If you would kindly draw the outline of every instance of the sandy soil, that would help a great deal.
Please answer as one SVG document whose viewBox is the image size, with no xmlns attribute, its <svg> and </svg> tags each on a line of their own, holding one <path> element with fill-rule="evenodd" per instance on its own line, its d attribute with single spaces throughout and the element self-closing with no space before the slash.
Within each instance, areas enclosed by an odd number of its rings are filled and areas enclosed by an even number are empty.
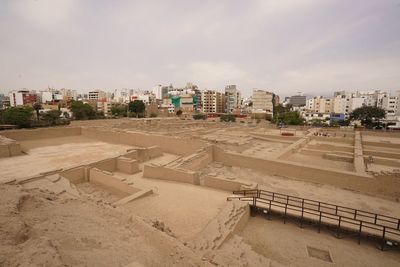
<svg viewBox="0 0 400 267">
<path fill-rule="evenodd" d="M 326 232 L 319 235 L 315 229 L 301 229 L 293 224 L 284 224 L 279 220 L 269 221 L 259 217 L 252 218 L 239 236 L 235 235 L 220 247 L 215 249 L 213 259 L 205 259 L 200 252 L 184 244 L 192 242 L 226 206 L 226 198 L 231 192 L 215 190 L 201 186 L 144 178 L 142 172 L 132 175 L 116 172 L 114 176 L 126 179 L 127 183 L 142 189 L 152 189 L 154 193 L 119 207 L 110 204 L 125 196 L 86 182 L 72 187 L 66 178 L 58 188 L 50 178 L 18 186 L 0 185 L 0 266 L 204 266 L 356 266 L 400 266 L 399 252 L 382 252 L 366 242 L 360 246 L 352 239 L 336 239 Z M 73 126 L 100 126 L 108 128 L 132 129 L 144 132 L 159 132 L 167 135 L 186 136 L 207 140 L 224 148 L 248 155 L 265 158 L 284 149 L 288 144 L 252 138 L 249 133 L 262 133 L 280 135 L 280 130 L 263 128 L 259 125 L 204 123 L 174 119 L 154 121 L 120 119 L 112 120 L 73 122 Z M 0 159 L 0 179 L 27 177 L 38 173 L 71 166 L 85 164 L 121 154 L 131 147 L 100 142 L 81 136 L 68 137 L 20 142 L 26 155 Z M 400 218 L 400 203 L 326 185 L 310 183 L 279 176 L 270 176 L 251 169 L 223 166 L 219 163 L 212 163 L 200 171 L 201 175 L 212 173 L 218 177 L 248 180 L 256 183 L 263 189 L 360 209 Z M 289 160 L 305 164 L 353 171 L 353 164 L 299 154 L 291 155 Z M 140 168 L 149 163 L 168 164 L 178 160 L 181 156 L 165 153 L 162 156 L 140 164 Z M 310 253 L 326 259 L 325 250 L 333 262 L 327 262 L 314 257 L 310 257 Z M 349 146 L 332 142 L 311 141 L 310 145 L 315 143 Z M 389 170 L 384 166 L 372 165 L 371 168 Z M 51 193 L 43 190 L 54 188 L 60 193 Z M 64 183 L 71 187 L 68 191 L 62 191 Z M 298 130 L 295 135 L 303 136 L 306 132 Z M 373 137 L 366 140 L 379 140 L 379 137 Z M 214 241 L 221 237 L 216 235 Z"/>
<path fill-rule="evenodd" d="M 359 246 L 356 240 L 350 237 L 341 239 L 334 237 L 331 232 L 325 231 L 318 233 L 315 228 L 300 228 L 293 222 L 288 222 L 284 225 L 281 219 L 267 220 L 261 217 L 252 217 L 240 235 L 247 244 L 251 245 L 253 250 L 266 257 L 272 260 L 285 265 L 306 267 L 311 266 L 377 266 L 400 266 L 400 254 L 396 251 L 387 251 L 383 252 L 376 248 L 376 244 L 371 244 L 364 240 Z M 326 251 L 330 254 L 331 262 L 325 257 L 310 257 L 308 251 L 314 248 L 321 250 Z M 325 260 L 319 259 L 325 258 Z"/>
<path fill-rule="evenodd" d="M 283 177 L 265 175 L 261 172 L 242 168 L 221 166 L 220 164 L 212 163 L 203 171 L 206 173 L 215 173 L 219 176 L 249 180 L 259 183 L 259 188 L 275 192 L 326 202 L 356 208 L 381 214 L 385 214 L 391 216 L 400 217 L 400 204 L 397 202 L 384 199 L 334 187 L 329 185 L 318 184 L 295 180 Z"/>
<path fill-rule="evenodd" d="M 288 144 L 281 143 L 275 142 L 264 142 L 260 141 L 258 142 L 254 142 L 251 147 L 243 151 L 243 155 L 251 156 L 266 159 L 270 158 L 277 153 L 288 146 Z"/>
<path fill-rule="evenodd" d="M 136 266 L 201 266 L 207 263 L 203 261 L 190 250 L 175 239 L 160 231 L 133 215 L 127 215 L 125 210 L 119 208 L 115 209 L 101 201 L 93 201 L 84 197 L 77 199 L 70 199 L 37 190 L 24 190 L 18 187 L 0 185 L 0 266 L 123 266 L 127 265 Z"/>
<path fill-rule="evenodd" d="M 116 173 L 116 175 L 125 178 L 135 186 L 142 188 L 152 188 L 155 193 L 151 196 L 139 199 L 124 206 L 142 217 L 153 220 L 158 219 L 162 220 L 172 231 L 179 239 L 186 241 L 192 238 L 204 228 L 208 221 L 217 215 L 220 210 L 226 203 L 226 198 L 229 194 L 228 192 L 211 189 L 194 185 L 143 178 L 143 173 L 132 175 L 121 173 Z M 169 160 L 173 160 L 170 154 L 148 162 L 166 163 Z"/>
<path fill-rule="evenodd" d="M 320 167 L 324 168 L 339 169 L 347 171 L 354 171 L 354 168 L 352 163 L 340 161 L 324 159 L 318 156 L 303 155 L 303 154 L 296 153 L 289 156 L 286 160 L 287 161 L 291 161 L 301 163 L 306 165 Z"/>
<path fill-rule="evenodd" d="M 380 136 L 374 136 L 366 135 L 362 135 L 362 139 L 363 141 L 376 142 L 387 143 L 400 144 L 400 138 L 396 137 Z"/>
<path fill-rule="evenodd" d="M 121 154 L 131 147 L 126 145 L 120 145 L 94 141 L 86 138 L 78 137 L 67 137 L 63 138 L 56 138 L 44 140 L 26 141 L 20 143 L 28 154 L 9 158 L 0 158 L 0 179 L 21 178 L 35 175 L 44 172 L 58 169 L 82 164 L 86 164 Z"/>
</svg>

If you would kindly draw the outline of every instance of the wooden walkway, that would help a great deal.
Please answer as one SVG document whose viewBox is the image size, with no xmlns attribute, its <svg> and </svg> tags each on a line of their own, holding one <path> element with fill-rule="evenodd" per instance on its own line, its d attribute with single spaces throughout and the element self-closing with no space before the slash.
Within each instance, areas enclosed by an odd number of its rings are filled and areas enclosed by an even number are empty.
<svg viewBox="0 0 400 267">
<path fill-rule="evenodd" d="M 249 202 L 253 214 L 260 213 L 270 215 L 274 213 L 282 215 L 285 224 L 288 218 L 294 218 L 298 219 L 300 228 L 307 222 L 318 227 L 318 232 L 320 232 L 322 226 L 327 226 L 335 229 L 335 236 L 341 238 L 346 233 L 357 235 L 360 244 L 362 236 L 379 241 L 381 250 L 388 248 L 400 248 L 400 219 L 342 206 L 327 203 L 264 190 L 254 189 L 249 190 L 233 191 L 234 196 L 228 197 L 228 200 L 233 199 L 238 199 Z"/>
</svg>

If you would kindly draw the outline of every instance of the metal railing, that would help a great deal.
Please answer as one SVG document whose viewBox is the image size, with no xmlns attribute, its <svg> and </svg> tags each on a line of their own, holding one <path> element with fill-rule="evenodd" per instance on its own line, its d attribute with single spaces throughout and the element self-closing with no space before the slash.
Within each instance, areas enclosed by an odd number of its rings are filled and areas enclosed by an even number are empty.
<svg viewBox="0 0 400 267">
<path fill-rule="evenodd" d="M 387 244 L 395 245 L 399 245 L 400 241 L 400 219 L 393 217 L 328 203 L 264 190 L 255 189 L 235 191 L 232 193 L 239 196 L 228 197 L 229 200 L 235 198 L 244 201 L 248 201 L 253 211 L 260 210 L 268 214 L 272 212 L 282 214 L 285 224 L 288 217 L 295 217 L 299 219 L 301 228 L 305 220 L 317 224 L 319 233 L 322 225 L 334 226 L 336 229 L 336 236 L 340 238 L 340 233 L 345 230 L 354 233 L 358 235 L 358 241 L 360 244 L 362 235 L 373 237 L 379 240 L 381 245 L 382 251 Z"/>
</svg>

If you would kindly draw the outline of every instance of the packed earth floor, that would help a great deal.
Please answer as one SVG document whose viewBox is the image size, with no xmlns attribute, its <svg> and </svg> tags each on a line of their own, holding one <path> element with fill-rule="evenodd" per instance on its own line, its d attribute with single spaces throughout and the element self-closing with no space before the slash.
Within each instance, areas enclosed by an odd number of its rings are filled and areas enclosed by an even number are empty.
<svg viewBox="0 0 400 267">
<path fill-rule="evenodd" d="M 285 224 L 279 216 L 253 216 L 248 202 L 235 198 L 228 200 L 236 190 L 260 189 L 400 218 L 400 133 L 361 131 L 344 128 L 340 129 L 298 128 L 278 129 L 264 122 L 258 123 L 245 119 L 232 123 L 222 123 L 216 120 L 198 121 L 187 119 L 154 118 L 150 119 L 118 119 L 73 122 L 70 126 L 27 130 L 10 130 L 0 132 L 0 266 L 400 266 L 400 251 L 396 245 L 400 240 L 388 239 L 385 251 L 380 250 L 373 239 L 363 237 L 359 246 L 356 238 L 350 235 L 338 240 L 330 229 L 319 232 L 312 226 L 300 228 L 295 217 Z"/>
</svg>

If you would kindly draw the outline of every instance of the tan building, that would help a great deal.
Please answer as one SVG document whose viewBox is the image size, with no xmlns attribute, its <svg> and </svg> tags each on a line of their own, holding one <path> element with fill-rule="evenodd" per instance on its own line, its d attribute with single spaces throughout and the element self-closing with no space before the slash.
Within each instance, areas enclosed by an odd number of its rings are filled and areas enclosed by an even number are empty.
<svg viewBox="0 0 400 267">
<path fill-rule="evenodd" d="M 329 113 L 333 112 L 334 108 L 334 100 L 329 98 L 324 98 L 321 96 L 317 96 L 313 98 L 308 100 L 307 99 L 307 104 L 306 106 L 308 110 L 313 112 L 320 113 Z"/>
<path fill-rule="evenodd" d="M 98 101 L 97 103 L 96 110 L 105 114 L 103 115 L 111 115 L 111 110 L 115 103 L 108 101 Z"/>
<path fill-rule="evenodd" d="M 203 101 L 202 112 L 205 113 L 223 113 L 225 110 L 225 96 L 223 93 L 213 90 L 205 90 L 203 91 L 202 92 L 202 103 Z"/>
<path fill-rule="evenodd" d="M 90 92 L 89 91 L 88 97 L 89 101 L 105 100 L 107 97 L 107 96 L 106 92 L 99 90 L 95 90 Z"/>
<path fill-rule="evenodd" d="M 253 103 L 252 109 L 252 113 L 272 113 L 274 105 L 273 101 L 274 97 L 273 98 L 273 93 L 263 90 L 253 89 L 252 101 Z"/>
</svg>

